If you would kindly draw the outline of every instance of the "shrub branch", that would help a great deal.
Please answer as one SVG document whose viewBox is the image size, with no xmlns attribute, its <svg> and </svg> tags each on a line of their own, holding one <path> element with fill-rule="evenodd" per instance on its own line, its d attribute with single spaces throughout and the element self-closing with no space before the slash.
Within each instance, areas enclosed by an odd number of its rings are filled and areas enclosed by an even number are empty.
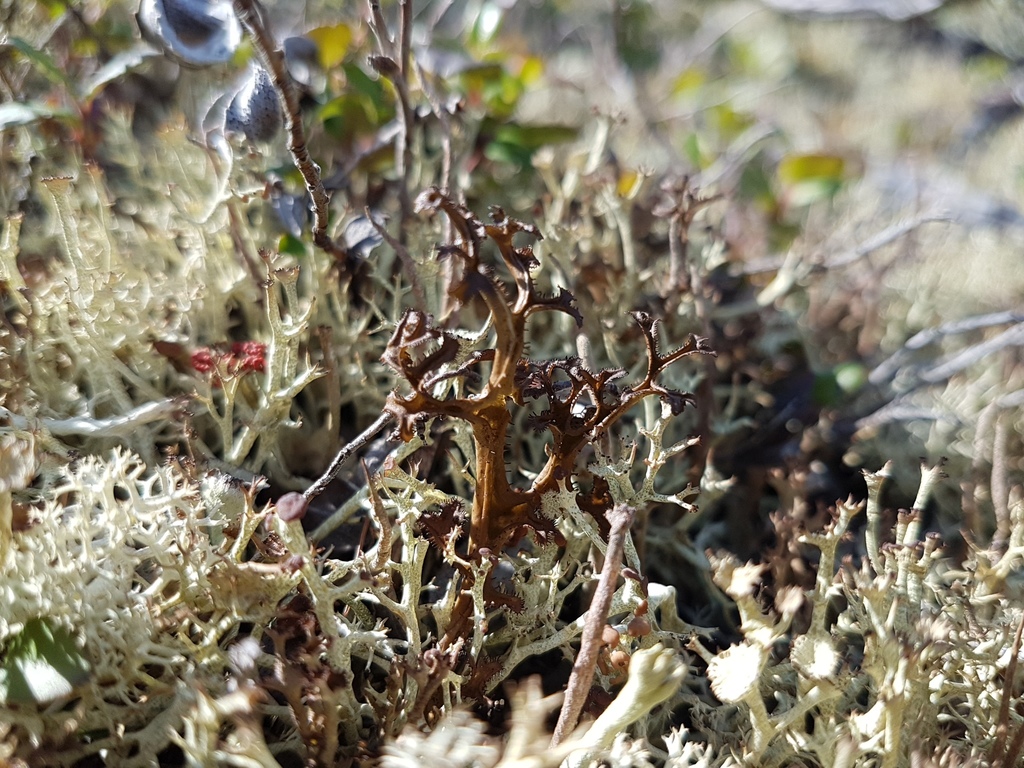
<svg viewBox="0 0 1024 768">
<path fill-rule="evenodd" d="M 302 176 L 313 205 L 314 220 L 312 233 L 314 244 L 338 262 L 344 263 L 348 256 L 346 249 L 333 240 L 327 232 L 329 215 L 329 198 L 323 185 L 319 166 L 313 161 L 308 151 L 306 138 L 301 116 L 298 96 L 286 67 L 283 53 L 262 19 L 256 0 L 233 0 L 233 7 L 239 20 L 248 33 L 269 75 L 284 111 L 285 127 L 288 137 L 288 149 L 293 159 L 294 164 Z"/>
</svg>

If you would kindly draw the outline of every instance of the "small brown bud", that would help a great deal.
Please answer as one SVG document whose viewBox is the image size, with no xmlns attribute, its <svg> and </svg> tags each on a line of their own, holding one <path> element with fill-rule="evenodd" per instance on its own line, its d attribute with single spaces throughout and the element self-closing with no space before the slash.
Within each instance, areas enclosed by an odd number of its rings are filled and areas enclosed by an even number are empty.
<svg viewBox="0 0 1024 768">
<path fill-rule="evenodd" d="M 276 505 L 277 515 L 286 522 L 298 521 L 304 518 L 308 508 L 308 500 L 301 494 L 294 492 L 289 492 L 282 496 L 278 501 Z"/>
<path fill-rule="evenodd" d="M 602 631 L 602 643 L 607 646 L 614 647 L 618 645 L 621 638 L 619 632 L 610 625 L 606 625 Z"/>
<path fill-rule="evenodd" d="M 645 637 L 651 633 L 652 629 L 650 621 L 642 616 L 638 615 L 628 622 L 627 631 L 629 636 L 637 638 Z"/>
</svg>

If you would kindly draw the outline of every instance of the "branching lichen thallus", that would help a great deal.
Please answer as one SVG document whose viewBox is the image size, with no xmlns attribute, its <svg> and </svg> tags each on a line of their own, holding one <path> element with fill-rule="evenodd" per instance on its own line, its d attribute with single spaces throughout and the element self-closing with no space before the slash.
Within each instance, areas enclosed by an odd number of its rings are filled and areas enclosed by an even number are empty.
<svg viewBox="0 0 1024 768">
<path fill-rule="evenodd" d="M 542 512 L 542 497 L 561 488 L 578 487 L 578 458 L 585 447 L 598 441 L 624 414 L 646 397 L 658 396 L 677 414 L 694 401 L 692 395 L 662 387 L 656 380 L 665 366 L 694 353 L 711 353 L 704 340 L 691 336 L 682 347 L 664 356 L 658 352 L 656 321 L 645 312 L 632 312 L 646 343 L 648 359 L 645 376 L 633 386 L 620 388 L 613 383 L 625 376 L 623 369 L 588 370 L 576 356 L 540 362 L 525 358 L 527 320 L 535 313 L 548 310 L 566 313 L 583 326 L 573 295 L 563 287 L 554 297 L 539 293 L 530 274 L 538 265 L 531 246 L 516 247 L 513 240 L 519 234 L 541 239 L 537 228 L 508 217 L 499 207 L 491 211 L 491 224 L 484 224 L 474 214 L 433 187 L 418 196 L 416 211 L 444 211 L 455 230 L 455 243 L 438 247 L 439 257 L 454 260 L 450 294 L 459 308 L 478 301 L 485 305 L 493 330 L 494 347 L 465 351 L 466 341 L 436 324 L 424 311 L 406 310 L 381 359 L 407 382 L 409 390 L 391 392 L 385 405 L 402 439 L 411 440 L 428 420 L 439 417 L 457 418 L 470 424 L 475 452 L 475 488 L 470 520 L 467 553 L 470 561 L 484 559 L 532 532 L 539 537 L 563 541 L 554 521 Z M 505 462 L 505 449 L 512 416 L 510 406 L 522 407 L 542 397 L 547 406 L 534 417 L 535 426 L 550 433 L 546 462 L 527 489 L 512 487 Z M 466 589 L 455 607 L 442 646 L 449 646 L 463 637 L 473 611 L 468 589 L 474 579 L 469 569 L 461 569 Z M 443 397 L 437 396 L 439 382 L 456 377 L 471 377 L 482 363 L 490 365 L 486 380 L 473 393 L 448 391 Z M 480 259 L 485 239 L 493 240 L 514 283 L 506 288 Z M 435 519 L 423 527 L 440 546 L 458 532 L 453 509 L 445 522 Z M 487 583 L 483 592 L 489 604 L 518 608 L 517 598 Z M 605 536 L 610 528 L 603 515 L 612 506 L 594 502 L 593 495 L 579 506 L 593 515 Z"/>
</svg>

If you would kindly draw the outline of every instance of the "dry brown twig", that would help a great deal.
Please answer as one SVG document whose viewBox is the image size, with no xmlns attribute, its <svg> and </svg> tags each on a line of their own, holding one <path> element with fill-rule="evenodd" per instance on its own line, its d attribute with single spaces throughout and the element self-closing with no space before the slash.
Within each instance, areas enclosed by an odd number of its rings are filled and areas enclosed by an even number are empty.
<svg viewBox="0 0 1024 768">
<path fill-rule="evenodd" d="M 1004 690 L 1000 703 L 995 739 L 989 751 L 989 761 L 994 768 L 1009 768 L 1009 766 L 1018 764 L 1018 760 L 1024 752 L 1024 729 L 1018 728 L 1011 743 L 1007 746 L 1006 742 L 1010 733 L 1010 706 L 1012 698 L 1024 630 L 1024 615 L 1017 626 L 1009 660 L 1005 674 Z"/>
<path fill-rule="evenodd" d="M 417 73 L 424 93 L 433 113 L 437 118 L 441 126 L 441 145 L 442 149 L 441 182 L 440 187 L 443 193 L 450 195 L 460 203 L 464 203 L 463 199 L 453 188 L 453 132 L 450 112 L 446 107 L 441 96 L 432 84 L 421 66 L 417 64 Z M 446 222 L 448 229 L 445 233 L 446 240 L 450 238 L 450 223 Z"/>
<path fill-rule="evenodd" d="M 366 445 L 390 423 L 394 417 L 390 412 L 385 411 L 355 439 L 338 451 L 328 468 L 324 472 L 303 494 L 307 502 L 319 496 L 335 478 L 346 461 L 359 450 Z"/>
<path fill-rule="evenodd" d="M 602 641 L 602 635 L 612 603 L 624 556 L 626 539 L 637 510 L 624 504 L 618 504 L 606 514 L 611 526 L 604 564 L 594 598 L 588 611 L 579 652 L 567 685 L 566 693 L 550 746 L 555 747 L 565 739 L 576 727 L 593 680 Z"/>
<path fill-rule="evenodd" d="M 427 306 L 427 300 L 425 291 L 417 273 L 415 263 L 404 243 L 389 234 L 384 226 L 373 217 L 371 210 L 367 206 L 364 210 L 364 214 L 377 233 L 391 246 L 398 256 L 402 263 L 410 282 L 410 286 L 418 306 L 423 307 Z"/>
<path fill-rule="evenodd" d="M 409 179 L 412 162 L 411 138 L 414 126 L 409 85 L 412 18 L 412 0 L 400 0 L 400 26 L 397 44 L 390 36 L 378 0 L 369 0 L 370 13 L 369 24 L 381 51 L 381 55 L 370 57 L 370 64 L 379 74 L 389 79 L 394 85 L 398 94 L 400 127 L 396 137 L 395 158 L 396 168 L 399 179 L 399 198 L 401 214 L 400 240 L 404 242 L 404 224 L 412 217 L 412 206 L 409 188 Z"/>
<path fill-rule="evenodd" d="M 308 151 L 306 137 L 301 117 L 298 95 L 286 67 L 283 53 L 263 20 L 257 0 L 232 0 L 235 13 L 250 37 L 269 76 L 283 108 L 289 151 L 296 167 L 302 176 L 313 203 L 314 222 L 312 231 L 314 244 L 337 261 L 344 263 L 348 256 L 346 249 L 337 243 L 327 232 L 329 215 L 329 198 L 323 185 L 319 166 L 313 161 Z"/>
</svg>

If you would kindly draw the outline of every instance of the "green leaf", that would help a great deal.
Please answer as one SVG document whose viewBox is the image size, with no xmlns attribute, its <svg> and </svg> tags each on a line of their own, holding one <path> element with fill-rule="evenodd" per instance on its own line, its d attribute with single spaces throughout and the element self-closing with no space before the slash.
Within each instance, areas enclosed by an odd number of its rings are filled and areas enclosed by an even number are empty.
<svg viewBox="0 0 1024 768">
<path fill-rule="evenodd" d="M 340 96 L 324 105 L 319 112 L 319 117 L 328 133 L 336 139 L 346 144 L 353 142 L 357 137 L 371 134 L 394 117 L 394 105 L 376 102 L 371 96 L 355 91 L 351 91 Z"/>
<path fill-rule="evenodd" d="M 824 407 L 835 407 L 842 401 L 842 393 L 831 370 L 816 375 L 813 381 L 811 394 L 814 403 L 819 406 Z"/>
<path fill-rule="evenodd" d="M 371 134 L 394 118 L 396 112 L 393 91 L 380 80 L 374 80 L 355 64 L 349 63 L 342 66 L 348 82 L 344 93 L 321 107 L 318 114 L 328 134 L 346 145 L 351 145 L 355 138 Z"/>
<path fill-rule="evenodd" d="M 819 154 L 795 154 L 784 157 L 780 162 L 777 171 L 778 180 L 787 188 L 787 200 L 790 205 L 806 205 L 833 197 L 845 181 L 847 168 L 845 159 L 837 155 Z"/>
<path fill-rule="evenodd" d="M 504 142 L 513 143 L 529 149 L 534 150 L 546 145 L 561 143 L 574 140 L 578 135 L 578 129 L 571 126 L 549 124 L 523 125 L 512 123 L 499 126 L 495 135 L 495 140 Z"/>
<path fill-rule="evenodd" d="M 816 404 L 826 407 L 835 407 L 841 405 L 846 399 L 855 394 L 867 384 L 867 369 L 861 364 L 856 362 L 840 363 L 830 370 L 816 374 L 812 388 L 812 395 Z"/>
<path fill-rule="evenodd" d="M 843 158 L 835 155 L 819 154 L 795 154 L 785 156 L 779 163 L 778 174 L 781 181 L 788 184 L 794 184 L 811 180 L 834 179 L 841 180 L 845 171 L 845 162 Z"/>
<path fill-rule="evenodd" d="M 842 391 L 847 394 L 854 394 L 862 388 L 868 383 L 868 373 L 866 367 L 860 363 L 854 362 L 838 364 L 834 369 L 834 374 L 836 382 Z"/>
<path fill-rule="evenodd" d="M 704 69 L 697 67 L 689 67 L 676 76 L 672 83 L 672 91 L 673 95 L 682 95 L 691 93 L 697 91 L 707 83 L 708 79 L 708 73 Z"/>
<path fill-rule="evenodd" d="M 351 27 L 345 23 L 340 23 L 335 25 L 319 27 L 306 33 L 307 36 L 317 44 L 319 62 L 322 68 L 326 70 L 337 66 L 342 63 L 353 39 L 353 33 Z"/>
<path fill-rule="evenodd" d="M 278 251 L 282 254 L 287 254 L 302 258 L 308 256 L 308 251 L 303 241 L 287 233 L 281 236 L 278 245 Z"/>
<path fill-rule="evenodd" d="M 37 618 L 27 622 L 21 632 L 8 640 L 0 667 L 0 706 L 12 703 L 26 703 L 45 704 L 68 696 L 88 679 L 89 665 L 77 648 L 73 636 L 63 628 L 52 625 L 47 618 Z"/>
<path fill-rule="evenodd" d="M 374 79 L 358 66 L 350 62 L 343 67 L 347 81 L 348 89 L 370 97 L 374 102 L 382 106 L 388 103 L 393 103 L 390 89 L 384 85 L 384 79 Z"/>
<path fill-rule="evenodd" d="M 544 60 L 537 56 L 527 56 L 520 69 L 519 76 L 520 81 L 525 85 L 530 85 L 538 81 L 543 74 L 545 67 Z"/>
<path fill-rule="evenodd" d="M 614 28 L 616 45 L 620 58 L 627 67 L 635 72 L 650 71 L 658 65 L 662 54 L 661 41 L 658 37 L 659 19 L 649 3 L 645 2 L 617 3 Z"/>
<path fill-rule="evenodd" d="M 483 89 L 483 97 L 487 107 L 488 113 L 496 117 L 504 119 L 512 115 L 518 102 L 525 90 L 524 84 L 519 78 L 508 73 L 503 70 L 500 78 L 486 83 Z"/>
<path fill-rule="evenodd" d="M 500 61 L 487 61 L 467 68 L 459 74 L 459 82 L 461 89 L 466 95 L 468 104 L 475 107 L 483 106 L 489 116 L 502 120 L 511 116 L 518 101 L 524 90 L 524 81 L 508 73 Z"/>
<path fill-rule="evenodd" d="M 53 60 L 44 52 L 35 49 L 27 41 L 17 37 L 12 37 L 9 42 L 17 50 L 44 75 L 55 84 L 63 86 L 70 94 L 75 95 L 77 91 L 73 82 Z"/>
<path fill-rule="evenodd" d="M 754 119 L 749 115 L 737 111 L 728 103 L 714 105 L 708 112 L 710 121 L 717 131 L 718 136 L 728 141 L 735 139 L 754 123 Z"/>
<path fill-rule="evenodd" d="M 691 132 L 683 139 L 683 149 L 687 157 L 695 167 L 700 168 L 704 165 L 697 134 Z"/>
<path fill-rule="evenodd" d="M 772 209 L 777 205 L 775 195 L 769 174 L 760 162 L 752 162 L 745 165 L 741 173 L 738 189 L 742 198 L 758 202 L 767 209 Z"/>
<path fill-rule="evenodd" d="M 513 123 L 499 125 L 494 128 L 493 139 L 485 146 L 484 155 L 492 161 L 512 163 L 526 169 L 531 166 L 533 153 L 542 146 L 574 140 L 578 134 L 578 129 L 570 126 L 556 125 L 522 125 Z"/>
<path fill-rule="evenodd" d="M 492 141 L 484 148 L 484 155 L 491 161 L 508 163 L 527 168 L 532 164 L 532 151 L 514 143 L 499 141 Z"/>
</svg>

